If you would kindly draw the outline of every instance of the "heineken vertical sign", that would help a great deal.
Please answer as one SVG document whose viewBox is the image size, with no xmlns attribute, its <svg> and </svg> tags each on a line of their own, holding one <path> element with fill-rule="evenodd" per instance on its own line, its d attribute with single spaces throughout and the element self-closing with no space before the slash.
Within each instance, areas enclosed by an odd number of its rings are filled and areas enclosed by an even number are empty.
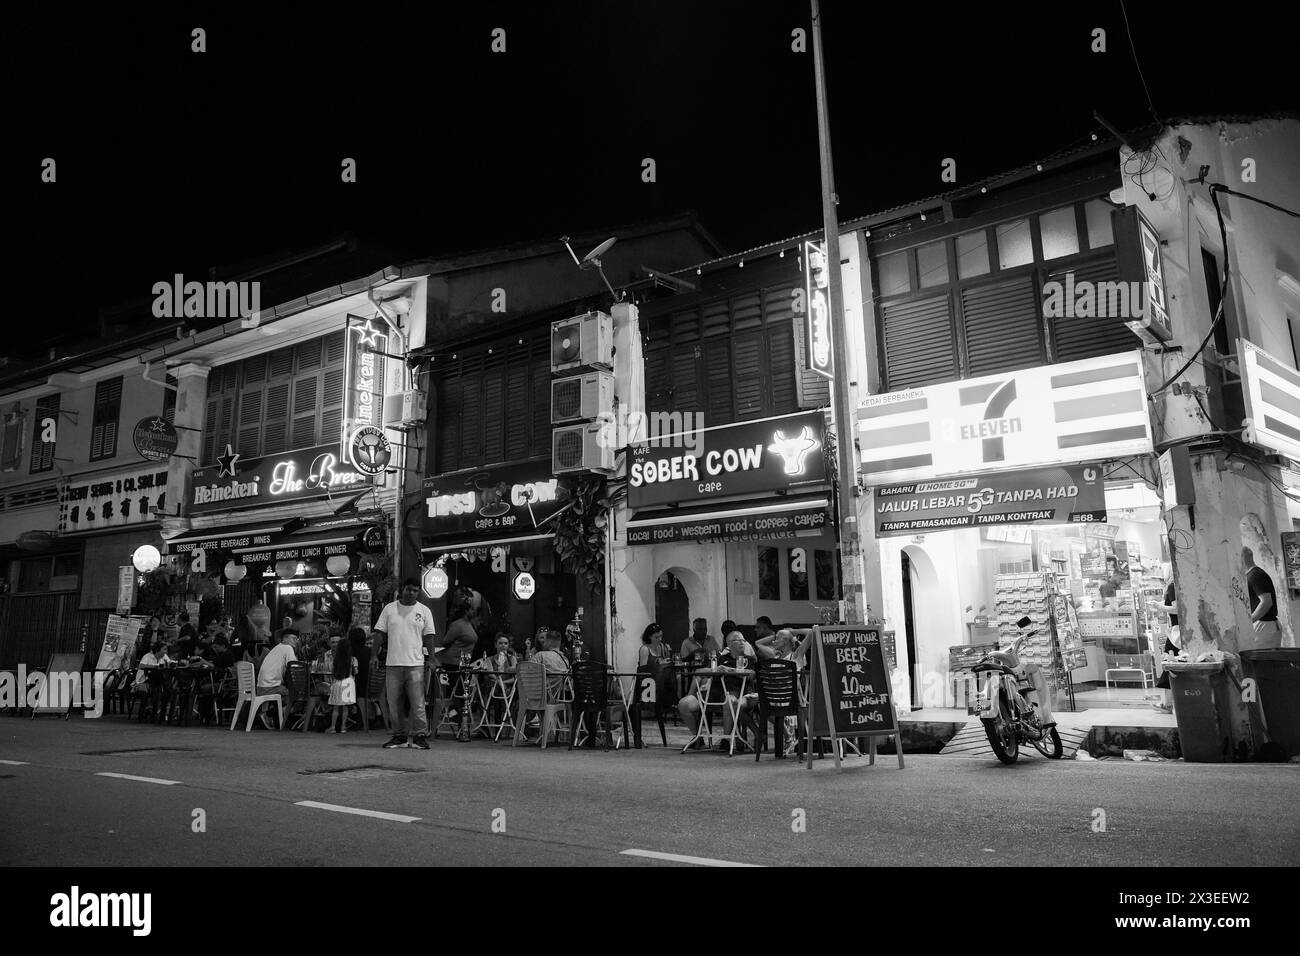
<svg viewBox="0 0 1300 956">
<path fill-rule="evenodd" d="M 831 321 L 828 283 L 829 277 L 824 244 L 809 241 L 804 243 L 807 368 L 812 371 L 829 379 L 834 378 L 832 342 L 830 325 Z"/>
<path fill-rule="evenodd" d="M 349 315 L 347 319 L 344 379 L 344 402 L 340 454 L 341 461 L 370 476 L 382 474 L 391 460 L 391 449 L 383 429 L 384 371 L 384 353 L 388 350 L 389 329 L 380 317 L 365 318 Z"/>
</svg>

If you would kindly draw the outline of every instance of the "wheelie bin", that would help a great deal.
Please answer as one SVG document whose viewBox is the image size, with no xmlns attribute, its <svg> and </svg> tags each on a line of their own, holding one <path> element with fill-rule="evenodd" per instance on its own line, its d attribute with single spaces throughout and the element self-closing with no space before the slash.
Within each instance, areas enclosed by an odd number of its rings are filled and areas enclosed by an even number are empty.
<svg viewBox="0 0 1300 956">
<path fill-rule="evenodd" d="M 1164 665 L 1170 675 L 1174 712 L 1177 722 L 1183 760 L 1190 762 L 1231 762 L 1235 758 L 1230 721 L 1230 685 L 1222 662 L 1169 662 Z"/>
<path fill-rule="evenodd" d="M 1240 654 L 1246 678 L 1254 680 L 1256 701 L 1263 711 L 1269 737 L 1283 748 L 1289 758 L 1300 755 L 1300 648 L 1269 648 L 1244 651 Z"/>
</svg>

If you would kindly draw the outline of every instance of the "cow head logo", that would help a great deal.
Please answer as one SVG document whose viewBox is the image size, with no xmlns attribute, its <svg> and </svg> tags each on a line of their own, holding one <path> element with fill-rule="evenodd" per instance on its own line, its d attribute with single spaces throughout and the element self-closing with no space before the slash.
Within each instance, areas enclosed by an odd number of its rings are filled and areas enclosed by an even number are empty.
<svg viewBox="0 0 1300 956">
<path fill-rule="evenodd" d="M 784 474 L 792 477 L 804 473 L 804 462 L 807 454 L 814 449 L 820 447 L 820 442 L 812 436 L 811 429 L 805 425 L 797 436 L 788 439 L 780 429 L 774 433 L 772 444 L 768 446 L 768 451 L 780 456 L 784 462 Z"/>
<path fill-rule="evenodd" d="M 367 426 L 357 430 L 352 437 L 350 451 L 353 465 L 364 474 L 372 476 L 383 472 L 391 460 L 392 455 L 391 446 L 382 429 L 372 426 Z"/>
</svg>

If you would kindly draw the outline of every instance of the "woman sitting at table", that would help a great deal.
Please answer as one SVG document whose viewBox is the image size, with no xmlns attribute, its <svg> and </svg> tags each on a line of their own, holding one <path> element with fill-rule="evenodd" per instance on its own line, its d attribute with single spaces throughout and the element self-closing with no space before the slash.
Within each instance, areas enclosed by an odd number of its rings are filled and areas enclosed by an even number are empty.
<svg viewBox="0 0 1300 956">
<path fill-rule="evenodd" d="M 663 629 L 658 623 L 650 623 L 644 630 L 641 639 L 642 643 L 638 653 L 638 667 L 644 667 L 663 662 L 671 656 L 663 641 Z"/>
</svg>

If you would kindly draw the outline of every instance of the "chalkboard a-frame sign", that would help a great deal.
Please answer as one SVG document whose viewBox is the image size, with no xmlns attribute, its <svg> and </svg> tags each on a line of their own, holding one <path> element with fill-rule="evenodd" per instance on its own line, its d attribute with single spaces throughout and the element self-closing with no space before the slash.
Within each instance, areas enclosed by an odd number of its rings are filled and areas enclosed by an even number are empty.
<svg viewBox="0 0 1300 956">
<path fill-rule="evenodd" d="M 837 770 L 842 768 L 838 738 L 868 738 L 870 764 L 875 762 L 876 738 L 894 735 L 900 770 L 905 766 L 890 677 L 885 663 L 880 631 L 877 627 L 846 626 L 814 627 L 808 691 L 809 738 L 830 737 Z M 807 753 L 808 769 L 813 766 L 810 746 Z"/>
</svg>

